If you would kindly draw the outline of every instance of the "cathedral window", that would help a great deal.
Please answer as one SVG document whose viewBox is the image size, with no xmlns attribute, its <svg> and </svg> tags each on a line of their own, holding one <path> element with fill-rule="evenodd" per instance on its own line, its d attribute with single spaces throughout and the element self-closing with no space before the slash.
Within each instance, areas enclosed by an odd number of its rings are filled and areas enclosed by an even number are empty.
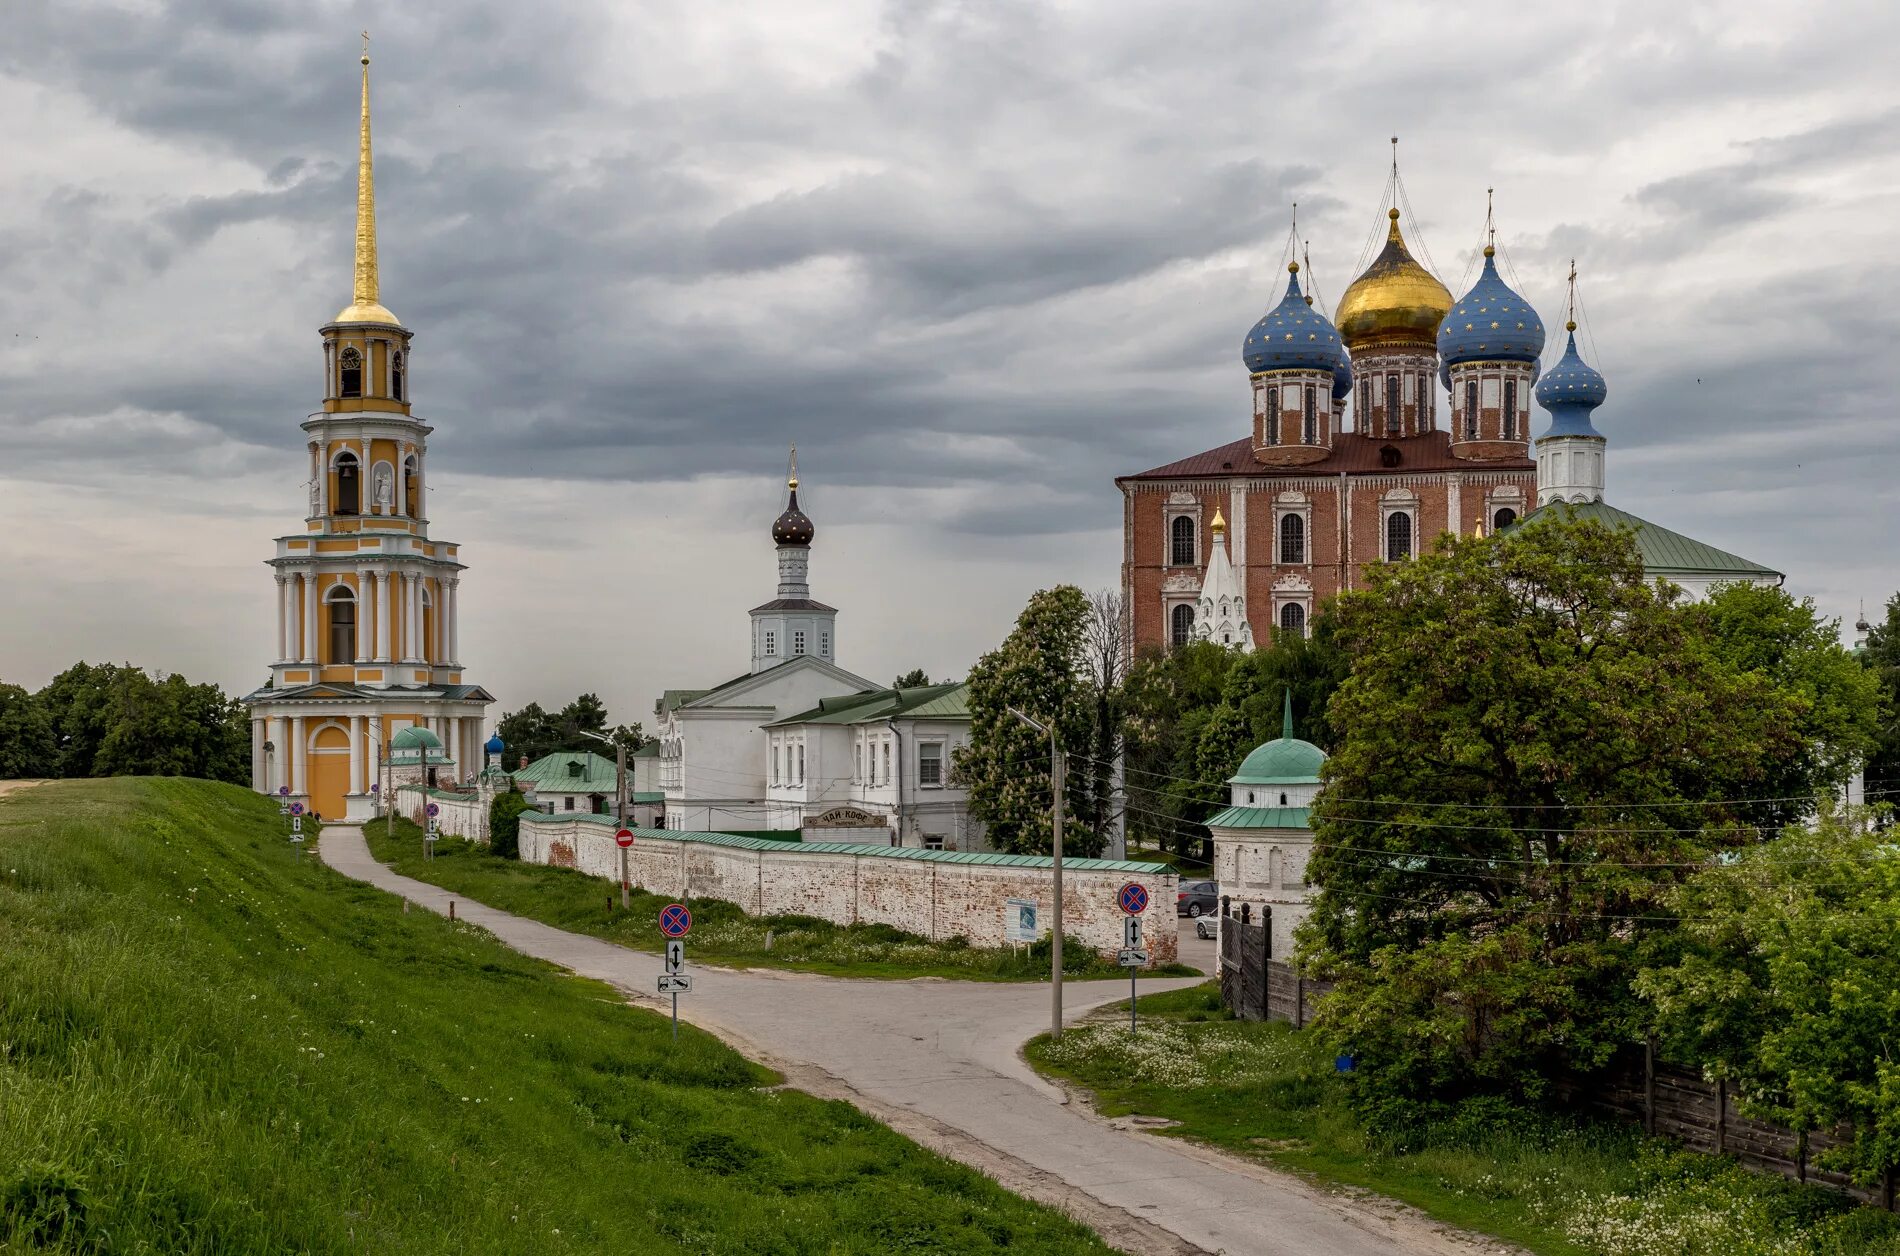
<svg viewBox="0 0 1900 1256">
<path fill-rule="evenodd" d="M 1289 513 L 1282 516 L 1279 528 L 1280 550 L 1280 562 L 1287 564 L 1301 564 L 1305 563 L 1305 520 L 1301 514 Z"/>
<path fill-rule="evenodd" d="M 339 383 L 339 396 L 346 398 L 356 398 L 362 396 L 363 360 L 360 351 L 353 346 L 346 346 L 340 356 Z"/>
<path fill-rule="evenodd" d="M 356 658 L 356 607 L 353 597 L 346 586 L 340 586 L 331 593 L 328 600 L 329 618 L 329 653 L 327 662 L 333 665 L 353 663 Z"/>
<path fill-rule="evenodd" d="M 1514 523 L 1517 517 L 1516 511 L 1508 507 L 1499 509 L 1495 514 L 1493 520 L 1493 527 L 1494 533 L 1502 530 Z"/>
<path fill-rule="evenodd" d="M 1317 444 L 1317 411 L 1315 386 L 1308 384 L 1304 389 L 1303 431 L 1302 435 L 1303 443 L 1310 445 Z"/>
<path fill-rule="evenodd" d="M 1464 439 L 1475 440 L 1477 436 L 1478 404 L 1478 384 L 1474 381 L 1469 381 L 1465 388 L 1464 425 Z"/>
<path fill-rule="evenodd" d="M 1292 635 L 1304 637 L 1306 618 L 1304 606 L 1299 603 L 1287 603 L 1281 608 L 1280 625 L 1282 631 Z"/>
<path fill-rule="evenodd" d="M 1517 406 L 1517 380 L 1508 380 L 1504 382 L 1503 423 L 1503 438 L 1507 440 L 1516 440 L 1518 411 Z"/>
<path fill-rule="evenodd" d="M 804 630 L 795 630 L 793 634 L 793 655 L 805 655 L 806 636 Z"/>
<path fill-rule="evenodd" d="M 1401 413 L 1400 396 L 1400 376 L 1396 373 L 1391 373 L 1386 376 L 1385 420 L 1385 434 L 1389 436 L 1398 436 Z"/>
<path fill-rule="evenodd" d="M 1360 383 L 1359 412 L 1358 424 L 1359 430 L 1370 432 L 1370 420 L 1372 403 L 1370 377 L 1362 378 Z"/>
<path fill-rule="evenodd" d="M 1191 605 L 1184 603 L 1173 606 L 1170 616 L 1170 644 L 1175 647 L 1185 646 L 1190 638 L 1194 621 L 1194 612 Z"/>
<path fill-rule="evenodd" d="M 391 394 L 393 399 L 399 402 L 406 400 L 405 390 L 406 384 L 405 377 L 406 355 L 399 351 L 392 354 L 391 377 Z"/>
<path fill-rule="evenodd" d="M 419 505 L 420 480 L 418 458 L 412 454 L 404 460 L 404 509 L 406 517 L 414 519 L 420 518 Z"/>
<path fill-rule="evenodd" d="M 361 489 L 360 468 L 354 455 L 346 452 L 340 455 L 335 464 L 336 482 L 335 513 L 341 515 L 358 515 L 361 508 Z"/>
<path fill-rule="evenodd" d="M 1416 385 L 1418 401 L 1419 424 L 1421 431 L 1432 431 L 1432 422 L 1430 410 L 1431 392 L 1426 373 L 1418 373 Z"/>
<path fill-rule="evenodd" d="M 1395 562 L 1412 557 L 1412 521 L 1408 512 L 1394 511 L 1386 520 L 1386 560 Z"/>
<path fill-rule="evenodd" d="M 1279 399 L 1280 395 L 1278 387 L 1267 389 L 1267 402 L 1264 420 L 1265 443 L 1270 446 L 1277 446 L 1280 442 L 1280 427 L 1282 418 Z"/>
<path fill-rule="evenodd" d="M 1169 528 L 1170 542 L 1170 566 L 1193 566 L 1196 561 L 1196 520 L 1189 515 L 1177 515 L 1170 522 Z"/>
</svg>

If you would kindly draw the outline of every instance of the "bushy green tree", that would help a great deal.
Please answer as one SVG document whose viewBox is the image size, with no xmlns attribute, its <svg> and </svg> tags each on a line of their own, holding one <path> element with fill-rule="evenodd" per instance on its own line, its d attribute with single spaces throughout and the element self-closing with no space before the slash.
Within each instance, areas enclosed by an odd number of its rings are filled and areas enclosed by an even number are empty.
<svg viewBox="0 0 1900 1256">
<path fill-rule="evenodd" d="M 491 803 L 489 819 L 489 850 L 493 855 L 510 859 L 519 859 L 519 828 L 521 815 L 531 809 L 523 793 L 512 789 L 496 795 Z"/>
<path fill-rule="evenodd" d="M 1396 1088 L 1440 1084 L 1495 1085 L 1510 1075 L 1527 1091 L 1551 1070 L 1597 1064 L 1628 1037 L 1636 1016 L 1628 986 L 1635 946 L 1645 933 L 1671 926 L 1671 884 L 1718 849 L 1763 839 L 1727 799 L 1759 793 L 1775 781 L 1776 765 L 1801 752 L 1800 701 L 1767 669 L 1747 670 L 1709 633 L 1710 617 L 1685 611 L 1675 590 L 1647 580 L 1632 535 L 1560 515 L 1498 537 L 1443 538 L 1432 555 L 1370 569 L 1368 588 L 1340 596 L 1331 607 L 1351 674 L 1332 697 L 1327 718 L 1339 731 L 1315 813 L 1316 848 L 1308 876 L 1320 889 L 1304 941 L 1305 958 L 1339 977 L 1332 1031 L 1342 1050 L 1377 1049 L 1369 1065 Z M 1388 984 L 1427 982 L 1430 996 L 1471 1013 L 1487 995 L 1446 988 L 1443 974 L 1463 971 L 1481 941 L 1485 990 L 1539 992 L 1533 1005 L 1562 1031 L 1534 1039 L 1475 1031 L 1435 1074 L 1393 1068 L 1395 1035 L 1423 1049 L 1443 1034 L 1429 1019 L 1396 1020 L 1363 1042 L 1375 1023 L 1348 1010 L 1404 997 Z"/>
<path fill-rule="evenodd" d="M 57 752 L 52 725 L 42 705 L 25 689 L 17 685 L 0 684 L 0 778 L 29 778 L 55 775 L 57 767 Z"/>
<path fill-rule="evenodd" d="M 64 671 L 34 697 L 55 737 L 57 774 L 64 777 L 131 775 L 184 775 L 242 783 L 250 781 L 250 723 L 244 708 L 212 684 L 193 684 L 176 674 L 156 678 L 131 665 L 89 665 L 82 662 Z"/>
<path fill-rule="evenodd" d="M 909 671 L 895 678 L 893 682 L 893 688 L 899 689 L 924 687 L 931 684 L 930 678 L 922 668 L 914 668 Z"/>
<path fill-rule="evenodd" d="M 530 763 L 555 752 L 587 750 L 612 755 L 612 750 L 601 746 L 585 733 L 609 737 L 632 753 L 645 743 L 640 722 L 609 727 L 606 707 L 595 693 L 583 693 L 552 715 L 538 703 L 532 701 L 518 711 L 503 714 L 496 728 L 505 745 L 506 767 L 515 767 L 524 756 Z"/>
<path fill-rule="evenodd" d="M 1089 745 L 1093 711 L 1085 669 L 1084 638 L 1089 611 L 1087 598 L 1074 586 L 1060 586 L 1033 594 L 1004 643 L 981 658 L 970 673 L 971 741 L 956 752 L 955 767 L 970 792 L 970 814 L 987 825 L 989 840 L 999 849 L 1022 853 L 1048 853 L 1053 849 L 1050 822 L 1052 795 L 1048 738 L 1009 713 L 1011 706 L 1056 730 L 1059 743 L 1072 753 Z M 1087 780 L 1085 762 L 1072 761 L 1064 786 L 1079 805 L 1066 806 L 1065 854 L 1098 855 L 1101 839 L 1078 815 L 1087 815 L 1090 801 L 1078 786 Z"/>
<path fill-rule="evenodd" d="M 1860 660 L 1880 690 L 1883 700 L 1881 716 L 1876 725 L 1874 742 L 1865 771 L 1865 783 L 1871 799 L 1884 799 L 1900 790 L 1900 593 L 1886 603 L 1883 617 L 1871 628 Z"/>
<path fill-rule="evenodd" d="M 1641 974 L 1636 987 L 1653 1008 L 1663 1052 L 1729 1081 L 1743 1112 L 1799 1130 L 1850 1129 L 1851 1140 L 1821 1159 L 1871 1185 L 1888 1169 L 1900 1165 L 1900 1056 L 1896 1056 L 1896 1027 L 1900 1027 L 1900 854 L 1860 815 L 1827 812 L 1814 823 L 1696 874 L 1674 892 L 1683 921 L 1680 955 Z"/>
<path fill-rule="evenodd" d="M 1184 800 L 1176 786 L 1196 780 L 1195 760 L 1206 723 L 1222 697 L 1227 675 L 1241 656 L 1233 650 L 1208 642 L 1193 642 L 1170 651 L 1145 650 L 1137 654 L 1121 686 L 1120 714 L 1124 745 L 1128 825 L 1131 841 L 1191 854 L 1201 839 L 1193 820 L 1184 814 Z"/>
</svg>

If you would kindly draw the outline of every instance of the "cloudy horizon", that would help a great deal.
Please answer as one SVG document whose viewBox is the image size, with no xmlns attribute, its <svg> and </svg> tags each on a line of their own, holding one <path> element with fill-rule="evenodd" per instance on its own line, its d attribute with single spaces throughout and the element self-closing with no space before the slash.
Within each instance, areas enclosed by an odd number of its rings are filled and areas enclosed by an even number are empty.
<svg viewBox="0 0 1900 1256">
<path fill-rule="evenodd" d="M 1122 506 L 1112 479 L 1240 438 L 1250 426 L 1241 338 L 1279 294 L 1292 203 L 1321 301 L 1335 303 L 1376 231 L 1395 132 L 1420 254 L 1456 294 L 1470 281 L 1492 187 L 1507 275 L 1557 330 L 1570 258 L 1582 273 L 1588 357 L 1607 376 L 1608 498 L 1616 506 L 1788 573 L 1787 588 L 1850 621 L 1900 588 L 1900 564 L 1878 540 L 1900 523 L 1890 471 L 1897 264 L 1888 226 L 1900 178 L 1900 85 L 1872 49 L 1900 34 L 1900 11 L 1866 3 L 1521 8 L 1390 6 L 1374 20 L 1330 6 L 881 3 L 381 6 L 25 0 L 0 55 L 0 104 L 12 120 L 0 190 L 0 500 L 6 503 L 2 680 L 36 686 L 76 658 L 131 661 L 246 691 L 264 679 L 275 621 L 271 538 L 302 529 L 305 415 L 320 403 L 319 326 L 349 300 L 359 29 L 371 25 L 383 301 L 417 333 L 412 395 L 431 425 L 431 534 L 463 544 L 463 654 L 504 710 L 599 691 L 618 720 L 647 720 L 661 688 L 710 686 L 746 667 L 746 609 L 773 596 L 770 522 L 782 506 L 786 446 L 798 444 L 802 502 L 817 524 L 812 593 L 839 608 L 839 662 L 880 684 L 912 666 L 953 678 L 997 640 L 1035 587 L 1116 583 Z"/>
</svg>

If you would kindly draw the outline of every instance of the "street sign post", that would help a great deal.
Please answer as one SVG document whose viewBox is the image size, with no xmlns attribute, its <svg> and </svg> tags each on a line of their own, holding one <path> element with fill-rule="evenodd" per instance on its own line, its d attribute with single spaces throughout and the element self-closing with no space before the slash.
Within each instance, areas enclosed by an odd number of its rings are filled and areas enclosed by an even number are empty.
<svg viewBox="0 0 1900 1256">
<path fill-rule="evenodd" d="M 629 849 L 634 845 L 635 835 L 631 829 L 623 826 L 617 829 L 615 839 L 620 849 L 621 903 L 623 911 L 630 907 L 630 890 Z"/>
<path fill-rule="evenodd" d="M 425 806 L 426 827 L 425 832 L 425 858 L 433 860 L 433 845 L 437 840 L 437 818 L 440 809 L 437 803 L 431 802 Z"/>
<path fill-rule="evenodd" d="M 690 932 L 692 921 L 690 909 L 682 903 L 671 903 L 661 910 L 659 921 L 660 929 L 667 939 L 665 958 L 667 973 L 660 978 L 660 992 L 672 994 L 673 1039 L 677 1042 L 678 1028 L 678 996 L 682 992 L 690 989 L 690 979 L 679 973 L 683 964 L 684 946 L 683 939 Z"/>
<path fill-rule="evenodd" d="M 294 843 L 300 843 L 304 840 L 301 831 L 301 816 L 293 814 L 291 821 L 291 841 Z"/>
<path fill-rule="evenodd" d="M 1132 880 L 1120 886 L 1117 896 L 1118 905 L 1125 914 L 1123 947 L 1118 954 L 1119 963 L 1130 970 L 1130 1018 L 1131 1034 L 1136 1031 L 1137 1001 L 1136 980 L 1139 969 L 1147 964 L 1150 955 L 1143 945 L 1143 934 L 1140 916 L 1149 905 L 1149 894 L 1146 887 Z"/>
</svg>

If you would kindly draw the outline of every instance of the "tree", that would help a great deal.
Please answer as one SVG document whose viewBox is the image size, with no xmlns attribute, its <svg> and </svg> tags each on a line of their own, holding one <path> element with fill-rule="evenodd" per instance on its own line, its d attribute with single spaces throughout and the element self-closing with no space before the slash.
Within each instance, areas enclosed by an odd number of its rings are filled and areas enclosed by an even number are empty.
<svg viewBox="0 0 1900 1256">
<path fill-rule="evenodd" d="M 17 685 L 0 684 L 0 778 L 29 778 L 55 775 L 57 763 L 57 751 L 52 725 L 42 705 L 25 689 Z"/>
<path fill-rule="evenodd" d="M 1055 729 L 1059 745 L 1072 753 L 1088 745 L 1093 714 L 1085 672 L 1084 639 L 1089 611 L 1087 599 L 1074 586 L 1060 586 L 1033 594 L 1004 643 L 981 658 L 970 673 L 971 741 L 956 752 L 955 767 L 970 791 L 970 814 L 987 825 L 989 840 L 999 849 L 1022 853 L 1050 853 L 1052 793 L 1048 738 L 1010 713 L 1012 707 Z M 1064 837 L 1065 853 L 1088 855 L 1099 853 L 1101 839 L 1069 811 Z M 1072 788 L 1081 776 L 1073 759 L 1064 788 Z"/>
<path fill-rule="evenodd" d="M 496 795 L 490 806 L 489 823 L 489 851 L 500 858 L 519 859 L 519 832 L 520 816 L 531 809 L 523 793 L 510 789 Z"/>
<path fill-rule="evenodd" d="M 914 668 L 894 679 L 892 687 L 896 689 L 917 688 L 928 686 L 931 682 L 925 671 L 920 668 Z"/>
<path fill-rule="evenodd" d="M 176 674 L 154 678 L 135 666 L 76 664 L 58 676 L 34 697 L 56 740 L 55 767 L 59 776 L 184 775 L 242 783 L 250 781 L 251 730 L 247 711 L 213 684 L 193 684 Z"/>
<path fill-rule="evenodd" d="M 531 702 L 518 711 L 504 714 L 496 727 L 509 757 L 516 762 L 523 756 L 530 762 L 559 751 L 602 750 L 588 733 L 607 737 L 631 753 L 644 745 L 643 727 L 639 722 L 609 727 L 606 707 L 595 693 L 583 693 L 552 715 L 537 703 Z"/>
<path fill-rule="evenodd" d="M 1088 788 L 1083 808 L 1076 814 L 1096 834 L 1096 850 L 1106 848 L 1123 813 L 1114 775 L 1123 752 L 1121 687 L 1126 666 L 1125 607 L 1120 592 L 1104 588 L 1088 595 L 1088 614 L 1083 633 L 1084 667 L 1089 689 L 1091 716 L 1085 769 Z"/>
<path fill-rule="evenodd" d="M 1876 727 L 1874 743 L 1865 770 L 1865 783 L 1870 799 L 1885 797 L 1889 791 L 1900 791 L 1900 592 L 1886 603 L 1884 618 L 1869 631 L 1861 661 L 1871 674 L 1882 695 L 1882 713 Z"/>
<path fill-rule="evenodd" d="M 1754 791 L 1763 800 L 1737 813 L 1750 823 L 1774 829 L 1815 813 L 1816 795 L 1838 793 L 1874 750 L 1883 723 L 1880 680 L 1839 644 L 1839 622 L 1819 617 L 1810 599 L 1797 600 L 1780 588 L 1741 583 L 1718 587 L 1705 602 L 1690 605 L 1689 613 L 1707 633 L 1718 656 L 1737 668 L 1766 676 L 1797 705 L 1792 752 L 1770 759 Z M 1712 797 L 1731 796 L 1745 791 L 1725 780 L 1726 761 L 1712 762 L 1707 786 Z"/>
<path fill-rule="evenodd" d="M 1436 1031 L 1426 1020 L 1374 1022 L 1370 1010 L 1396 989 L 1475 1010 L 1489 1001 L 1542 1021 L 1538 1035 L 1504 1035 L 1477 1023 L 1458 1048 L 1465 1083 L 1531 1082 L 1546 1066 L 1595 1067 L 1629 1037 L 1635 1013 L 1627 988 L 1633 947 L 1645 933 L 1669 925 L 1671 884 L 1717 849 L 1761 839 L 1734 806 L 1709 801 L 1759 791 L 1774 779 L 1774 764 L 1800 752 L 1800 702 L 1768 673 L 1740 668 L 1710 635 L 1708 618 L 1678 606 L 1678 590 L 1647 580 L 1632 535 L 1559 515 L 1496 537 L 1442 539 L 1432 555 L 1369 569 L 1369 588 L 1341 595 L 1331 608 L 1352 671 L 1331 698 L 1327 719 L 1339 732 L 1314 815 L 1317 841 L 1308 876 L 1320 889 L 1304 942 L 1305 958 L 1340 977 L 1334 1041 L 1350 1052 L 1374 1045 L 1371 1067 L 1389 1086 L 1416 1090 L 1428 1075 L 1407 1067 L 1392 1035 L 1408 1035 L 1419 1050 Z M 1451 989 L 1443 983 L 1465 968 L 1482 975 L 1482 989 Z M 1711 764 L 1718 764 L 1722 793 L 1710 795 Z"/>
<path fill-rule="evenodd" d="M 1210 642 L 1196 641 L 1168 652 L 1144 651 L 1136 656 L 1121 684 L 1120 714 L 1126 765 L 1126 806 L 1131 837 L 1187 855 L 1203 835 L 1184 814 L 1183 795 L 1175 786 L 1197 780 L 1196 763 L 1203 729 L 1224 692 L 1227 675 L 1241 657 L 1235 651 Z"/>
<path fill-rule="evenodd" d="M 558 732 L 554 722 L 538 703 L 531 702 L 519 710 L 503 714 L 497 725 L 497 732 L 505 747 L 504 753 L 517 762 L 524 760 L 532 762 L 560 748 Z"/>
<path fill-rule="evenodd" d="M 1674 905 L 1683 918 L 1681 955 L 1640 974 L 1636 988 L 1653 1008 L 1662 1052 L 1729 1082 L 1744 1113 L 1804 1131 L 1847 1126 L 1853 1136 L 1843 1145 L 1821 1154 L 1822 1166 L 1844 1170 L 1869 1185 L 1900 1162 L 1900 1063 L 1894 1056 L 1894 1026 L 1900 1023 L 1900 859 L 1863 816 L 1829 809 L 1810 828 L 1790 830 L 1774 842 L 1742 853 L 1735 861 L 1703 869 L 1674 891 Z"/>
</svg>

